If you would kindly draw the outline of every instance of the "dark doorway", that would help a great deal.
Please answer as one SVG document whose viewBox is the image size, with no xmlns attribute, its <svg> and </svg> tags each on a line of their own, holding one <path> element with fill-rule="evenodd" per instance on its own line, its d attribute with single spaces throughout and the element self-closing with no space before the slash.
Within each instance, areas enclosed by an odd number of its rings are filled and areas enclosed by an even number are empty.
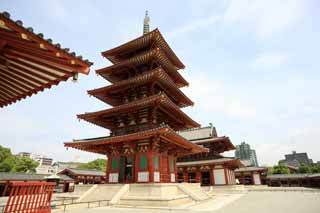
<svg viewBox="0 0 320 213">
<path fill-rule="evenodd" d="M 206 186 L 210 185 L 210 172 L 202 172 L 201 175 L 201 184 L 202 186 Z"/>
<path fill-rule="evenodd" d="M 69 192 L 69 183 L 65 183 L 64 192 Z"/>
<path fill-rule="evenodd" d="M 196 173 L 188 173 L 188 182 L 191 183 L 196 183 Z"/>
<path fill-rule="evenodd" d="M 128 183 L 133 182 L 133 161 L 132 157 L 122 156 L 121 158 L 120 156 L 120 161 L 119 182 L 122 183 Z"/>
</svg>

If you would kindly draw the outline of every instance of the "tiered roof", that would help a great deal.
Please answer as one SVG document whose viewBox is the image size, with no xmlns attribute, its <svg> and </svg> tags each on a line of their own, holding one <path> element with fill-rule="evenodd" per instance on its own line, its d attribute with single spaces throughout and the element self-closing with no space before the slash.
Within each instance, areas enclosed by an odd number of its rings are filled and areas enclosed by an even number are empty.
<svg viewBox="0 0 320 213">
<path fill-rule="evenodd" d="M 186 128 L 190 128 L 201 125 L 194 121 L 187 115 L 175 104 L 164 94 L 160 94 L 151 96 L 124 104 L 108 109 L 95 112 L 77 115 L 78 119 L 83 119 L 87 121 L 95 124 L 105 128 L 111 129 L 115 127 L 115 121 L 114 123 L 115 116 L 119 116 L 119 113 L 123 114 L 131 112 L 136 112 L 141 109 L 157 106 L 162 113 L 164 114 L 167 119 L 171 121 L 172 127 L 176 130 Z"/>
<path fill-rule="evenodd" d="M 109 109 L 77 115 L 78 119 L 82 119 L 105 128 L 111 129 L 112 136 L 100 138 L 73 141 L 72 143 L 65 143 L 65 146 L 102 154 L 108 153 L 108 144 L 120 143 L 131 143 L 136 141 L 154 138 L 156 136 L 161 138 L 163 142 L 175 148 L 179 147 L 179 152 L 193 153 L 204 152 L 208 151 L 201 146 L 191 143 L 174 131 L 201 126 L 184 113 L 180 108 L 194 104 L 179 88 L 188 85 L 188 82 L 179 74 L 178 70 L 185 67 L 174 53 L 164 39 L 158 29 L 156 29 L 138 38 L 110 50 L 103 52 L 102 55 L 111 61 L 113 65 L 96 71 L 96 73 L 113 83 L 112 85 L 88 91 L 89 94 L 115 107 Z"/>
<path fill-rule="evenodd" d="M 88 91 L 88 95 L 89 94 L 99 99 L 104 102 L 109 104 L 113 106 L 121 105 L 123 102 L 121 93 L 122 94 L 127 90 L 131 90 L 135 87 L 147 84 L 157 83 L 167 94 L 172 95 L 172 100 L 180 107 L 184 107 L 193 105 L 193 102 L 176 86 L 172 80 L 164 70 L 164 69 L 160 67 L 153 70 L 142 75 L 139 75 L 135 77 L 124 80 L 112 85 Z"/>
<path fill-rule="evenodd" d="M 183 63 L 180 60 L 175 54 L 165 40 L 158 29 L 156 27 L 156 29 L 133 40 L 124 44 L 109 50 L 102 52 L 102 55 L 107 58 L 113 63 L 119 63 L 119 62 L 129 58 L 133 54 L 139 50 L 149 49 L 155 47 L 161 48 L 161 49 L 167 56 L 177 68 L 182 69 L 185 67 Z"/>
<path fill-rule="evenodd" d="M 104 137 L 88 139 L 75 140 L 72 142 L 65 143 L 65 146 L 70 147 L 81 150 L 101 154 L 107 154 L 108 150 L 105 145 L 112 144 L 121 143 L 125 142 L 126 143 L 134 143 L 135 141 L 142 140 L 155 137 L 153 135 L 159 135 L 163 140 L 176 145 L 183 148 L 188 151 L 186 153 L 191 153 L 206 152 L 207 150 L 200 146 L 191 143 L 187 140 L 179 135 L 173 130 L 167 126 L 162 126 L 160 127 L 135 133 L 125 135 Z"/>
<path fill-rule="evenodd" d="M 127 59 L 113 65 L 96 71 L 97 73 L 109 81 L 113 83 L 126 79 L 132 73 L 141 71 L 141 69 L 137 69 L 137 67 L 142 66 L 148 66 L 144 70 L 148 71 L 155 66 L 163 67 L 164 71 L 171 77 L 173 82 L 179 87 L 188 86 L 188 82 L 183 78 L 178 71 L 179 67 L 174 66 L 168 56 L 164 54 L 160 48 L 154 48 L 156 49 L 147 50 L 139 54 Z M 152 62 L 151 67 L 149 66 Z"/>
</svg>

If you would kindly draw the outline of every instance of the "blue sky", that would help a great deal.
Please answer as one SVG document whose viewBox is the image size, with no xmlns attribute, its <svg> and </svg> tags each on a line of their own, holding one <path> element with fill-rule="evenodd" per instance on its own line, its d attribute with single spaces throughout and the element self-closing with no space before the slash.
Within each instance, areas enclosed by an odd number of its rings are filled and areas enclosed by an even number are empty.
<svg viewBox="0 0 320 213">
<path fill-rule="evenodd" d="M 138 1 L 52 1 L 32 0 L 28 1 L 6 0 L 1 2 L 0 10 L 10 12 L 13 19 L 22 20 L 25 26 L 32 26 L 36 32 L 42 32 L 45 36 L 80 54 L 94 62 L 89 76 L 80 75 L 77 83 L 67 82 L 0 110 L 0 125 L 1 145 L 11 147 L 13 152 L 28 151 L 47 155 L 57 160 L 71 160 L 84 161 L 101 156 L 64 148 L 62 143 L 74 139 L 109 135 L 107 130 L 76 119 L 76 114 L 103 109 L 109 106 L 86 94 L 86 90 L 100 87 L 109 84 L 93 71 L 111 64 L 100 56 L 101 52 L 141 35 L 144 10 L 148 9 L 151 19 L 151 29 L 158 27 L 172 48 L 187 67 L 180 72 L 190 83 L 190 87 L 182 89 L 195 101 L 195 106 L 184 109 L 189 115 L 204 126 L 211 122 L 216 126 L 219 135 L 228 135 L 234 144 L 245 141 L 256 149 L 259 163 L 263 165 L 275 163 L 293 150 L 300 152 L 307 152 L 312 159 L 320 161 L 320 101 L 319 96 L 320 64 L 319 60 L 320 44 L 320 26 L 319 1 L 297 0 L 262 0 L 250 1 L 246 0 L 192 1 Z"/>
</svg>

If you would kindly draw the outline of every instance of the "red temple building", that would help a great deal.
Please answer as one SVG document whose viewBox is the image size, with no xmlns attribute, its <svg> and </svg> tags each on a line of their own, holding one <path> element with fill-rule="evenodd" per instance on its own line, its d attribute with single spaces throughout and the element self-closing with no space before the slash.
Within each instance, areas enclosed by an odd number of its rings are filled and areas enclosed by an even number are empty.
<svg viewBox="0 0 320 213">
<path fill-rule="evenodd" d="M 177 71 L 185 67 L 169 46 L 157 28 L 149 33 L 148 16 L 146 16 L 143 36 L 109 50 L 102 52 L 103 56 L 113 63 L 111 66 L 97 70 L 96 73 L 112 83 L 108 86 L 88 91 L 89 94 L 112 106 L 112 108 L 90 113 L 81 114 L 76 117 L 110 130 L 110 136 L 105 137 L 77 140 L 65 144 L 66 147 L 70 147 L 90 152 L 106 155 L 108 159 L 107 163 L 106 178 L 106 183 L 166 183 L 177 182 L 176 175 L 176 160 L 178 156 L 207 151 L 205 148 L 189 141 L 175 132 L 182 130 L 201 126 L 185 114 L 180 108 L 193 105 L 193 103 L 187 96 L 183 94 L 180 88 L 189 84 Z"/>
<path fill-rule="evenodd" d="M 199 145 L 201 145 L 209 150 L 209 152 L 197 153 L 184 156 L 178 158 L 177 164 L 178 170 L 178 182 L 182 182 L 199 183 L 204 186 L 209 185 L 229 185 L 236 184 L 235 174 L 234 170 L 242 165 L 239 159 L 224 157 L 220 154 L 226 151 L 234 150 L 235 148 L 228 137 L 218 137 L 216 130 L 213 126 L 208 126 L 210 127 L 197 128 L 179 132 L 179 134 L 193 143 Z"/>
</svg>

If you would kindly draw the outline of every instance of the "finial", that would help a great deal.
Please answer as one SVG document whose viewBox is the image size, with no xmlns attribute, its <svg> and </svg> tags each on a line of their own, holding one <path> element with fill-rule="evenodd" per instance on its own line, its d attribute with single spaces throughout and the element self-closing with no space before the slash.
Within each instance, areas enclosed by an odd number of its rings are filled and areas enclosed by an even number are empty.
<svg viewBox="0 0 320 213">
<path fill-rule="evenodd" d="M 148 15 L 148 11 L 145 12 L 144 25 L 143 30 L 143 34 L 145 34 L 149 33 L 149 27 L 150 19 Z"/>
</svg>

